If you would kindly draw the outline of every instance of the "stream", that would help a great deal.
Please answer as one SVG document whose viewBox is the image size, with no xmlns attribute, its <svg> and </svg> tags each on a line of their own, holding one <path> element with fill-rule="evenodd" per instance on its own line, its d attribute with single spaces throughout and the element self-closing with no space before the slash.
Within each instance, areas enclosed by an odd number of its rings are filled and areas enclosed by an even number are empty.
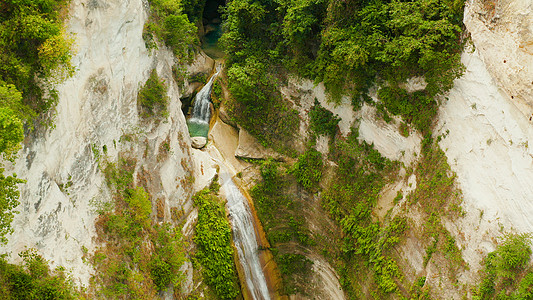
<svg viewBox="0 0 533 300">
<path fill-rule="evenodd" d="M 244 276 L 246 280 L 246 284 L 251 294 L 254 299 L 270 299 L 267 283 L 261 265 L 258 254 L 259 249 L 252 214 L 246 198 L 235 184 L 232 179 L 230 174 L 221 170 L 220 178 L 221 182 L 221 190 L 227 200 L 226 206 L 229 213 L 230 221 L 232 225 L 233 239 L 238 255 L 241 266 L 244 271 Z"/>
<path fill-rule="evenodd" d="M 220 157 L 211 157 L 220 163 L 221 167 L 219 173 L 221 184 L 221 191 L 227 201 L 226 206 L 232 228 L 233 240 L 238 256 L 238 263 L 244 272 L 245 283 L 252 298 L 257 300 L 270 299 L 270 295 L 266 279 L 264 275 L 259 257 L 259 248 L 253 216 L 246 197 L 241 192 L 234 182 L 228 168 L 224 164 L 224 160 Z M 210 98 L 213 83 L 223 66 L 217 63 L 216 70 L 207 83 L 198 93 L 194 102 L 192 115 L 187 122 L 191 137 L 198 136 L 208 137 L 209 125 L 211 115 Z"/>
</svg>

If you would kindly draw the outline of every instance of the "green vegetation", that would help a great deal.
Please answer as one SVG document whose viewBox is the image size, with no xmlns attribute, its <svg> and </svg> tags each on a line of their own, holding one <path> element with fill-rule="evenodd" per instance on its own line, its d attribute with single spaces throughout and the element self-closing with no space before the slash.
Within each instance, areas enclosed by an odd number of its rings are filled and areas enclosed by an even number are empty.
<svg viewBox="0 0 533 300">
<path fill-rule="evenodd" d="M 196 26 L 190 22 L 188 16 L 183 11 L 190 12 L 187 8 L 193 8 L 196 1 L 164 0 L 149 0 L 151 13 L 149 19 L 145 26 L 143 34 L 148 49 L 156 47 L 154 36 L 156 37 L 172 50 L 175 56 L 183 62 L 191 62 L 194 54 L 194 46 L 198 44 L 198 38 L 196 34 L 197 30 Z"/>
<path fill-rule="evenodd" d="M 346 139 L 336 141 L 332 146 L 332 157 L 338 166 L 335 170 L 335 176 L 323 194 L 322 199 L 323 206 L 340 226 L 342 231 L 343 241 L 340 256 L 341 260 L 338 267 L 343 287 L 351 298 L 365 297 L 361 294 L 363 282 L 358 276 L 369 276 L 373 274 L 373 285 L 379 289 L 375 291 L 382 298 L 385 294 L 397 291 L 397 282 L 402 281 L 402 275 L 397 264 L 389 252 L 399 239 L 407 228 L 407 221 L 405 217 L 396 217 L 387 224 L 382 224 L 371 217 L 372 211 L 376 204 L 380 192 L 388 180 L 394 179 L 399 165 L 383 157 L 370 145 L 357 140 L 358 133 L 353 129 Z"/>
<path fill-rule="evenodd" d="M 235 101 L 231 103 L 229 107 L 233 115 L 238 123 L 253 135 L 257 137 L 264 146 L 270 146 L 279 151 L 286 154 L 290 154 L 290 146 L 296 136 L 299 126 L 298 112 L 292 108 L 291 104 L 284 100 L 278 88 L 277 87 L 282 84 L 277 77 L 268 74 L 266 70 L 271 69 L 270 63 L 250 57 L 246 62 L 236 63 L 230 66 L 227 72 L 228 76 L 229 88 L 230 93 Z"/>
<path fill-rule="evenodd" d="M 209 189 L 205 189 L 197 193 L 194 197 L 194 202 L 198 209 L 198 218 L 194 240 L 198 247 L 198 251 L 195 257 L 201 263 L 203 270 L 203 275 L 208 286 L 210 286 L 217 296 L 222 299 L 234 299 L 240 292 L 238 285 L 238 279 L 233 258 L 234 251 L 232 247 L 231 238 L 231 227 L 226 217 L 224 205 L 217 196 L 218 186 L 213 186 Z"/>
<path fill-rule="evenodd" d="M 105 202 L 100 204 L 97 210 L 99 215 L 96 225 L 99 241 L 106 242 L 97 248 L 91 260 L 97 271 L 92 280 L 96 289 L 95 293 L 100 297 L 109 298 L 138 299 L 150 299 L 155 297 L 157 291 L 165 290 L 170 286 L 174 287 L 175 292 L 180 290 L 181 273 L 179 269 L 185 260 L 185 252 L 180 229 L 168 223 L 159 224 L 152 220 L 152 206 L 151 197 L 143 187 L 135 187 L 133 177 L 136 161 L 122 154 L 117 164 L 107 162 L 103 170 L 109 187 L 113 192 L 113 203 Z"/>
<path fill-rule="evenodd" d="M 0 5 L 0 47 L 2 51 L 0 55 L 0 85 L 11 84 L 24 95 L 24 104 L 30 107 L 34 112 L 39 113 L 47 112 L 55 103 L 56 95 L 52 90 L 51 84 L 72 75 L 74 70 L 70 63 L 72 40 L 66 36 L 62 23 L 62 17 L 69 5 L 69 0 L 49 0 L 27 1 L 5 0 Z"/>
<path fill-rule="evenodd" d="M 388 111 L 394 115 L 400 115 L 407 122 L 414 125 L 416 129 L 426 134 L 430 129 L 437 112 L 437 104 L 432 95 L 430 95 L 425 91 L 421 91 L 410 93 L 398 87 L 383 87 L 378 92 L 378 96 Z"/>
<path fill-rule="evenodd" d="M 138 98 L 138 102 L 143 110 L 142 116 L 146 118 L 152 117 L 159 116 L 164 118 L 168 116 L 167 108 L 168 100 L 167 94 L 167 89 L 164 84 L 164 81 L 158 77 L 156 69 L 151 72 L 150 76 L 144 85 L 139 91 Z"/>
<path fill-rule="evenodd" d="M 323 162 L 321 153 L 314 149 L 309 149 L 303 154 L 299 156 L 298 160 L 292 167 L 289 171 L 291 173 L 295 176 L 299 184 L 300 184 L 306 189 L 312 191 L 319 183 L 322 176 Z"/>
<path fill-rule="evenodd" d="M 338 123 L 340 122 L 340 118 L 321 106 L 317 99 L 315 99 L 315 103 L 309 112 L 310 124 L 310 128 L 315 134 L 320 135 L 327 135 L 332 137 L 336 134 L 338 127 Z"/>
<path fill-rule="evenodd" d="M 14 214 L 19 212 L 14 211 L 14 208 L 19 205 L 18 199 L 20 195 L 18 188 L 18 184 L 26 182 L 17 178 L 15 173 L 13 176 L 8 176 L 6 177 L 3 173 L 3 168 L 0 168 L 0 243 L 6 243 L 7 241 L 5 235 L 13 232 L 13 228 L 11 227 L 11 223 L 14 217 Z"/>
<path fill-rule="evenodd" d="M 32 110 L 22 103 L 22 95 L 13 84 L 2 84 L 0 81 L 0 154 L 5 160 L 14 161 L 16 154 L 21 147 L 20 144 L 24 138 L 23 127 L 23 121 L 30 121 L 34 115 Z M 18 190 L 18 185 L 25 182 L 17 178 L 16 174 L 8 176 L 3 175 L 4 170 L 0 165 L 0 243 L 7 242 L 5 235 L 13 232 L 11 225 L 15 213 L 14 209 L 19 205 L 18 199 L 21 193 Z"/>
<path fill-rule="evenodd" d="M 213 84 L 213 86 L 211 96 L 211 100 L 215 109 L 217 109 L 219 108 L 221 103 L 223 100 L 223 96 L 221 83 L 219 78 L 217 78 Z"/>
<path fill-rule="evenodd" d="M 278 87 L 286 85 L 289 71 L 325 84 L 331 99 L 339 100 L 342 95 L 351 96 L 355 106 L 360 106 L 361 100 L 371 102 L 367 94 L 368 88 L 375 83 L 385 88 L 381 93 L 388 107 L 405 117 L 419 129 L 427 130 L 436 110 L 433 98 L 451 88 L 453 80 L 462 74 L 463 67 L 460 63 L 463 1 L 459 0 L 370 1 L 298 0 L 254 1 L 250 0 L 235 0 L 229 1 L 224 10 L 224 34 L 221 40 L 227 54 L 227 69 L 229 89 L 233 100 L 234 116 L 239 123 L 266 145 L 279 148 L 289 140 L 297 127 L 298 119 L 291 112 L 291 104 L 279 94 Z M 409 95 L 398 87 L 413 76 L 422 76 L 428 84 L 425 90 Z M 319 131 L 333 132 L 333 123 L 325 123 Z M 315 115 L 316 111 L 311 115 L 314 119 L 328 116 Z"/>
<path fill-rule="evenodd" d="M 7 263 L 4 258 L 0 257 L 0 294 L 4 300 L 33 299 L 55 299 L 60 300 L 77 299 L 78 295 L 73 284 L 65 272 L 61 267 L 51 271 L 47 262 L 31 248 L 19 254 L 23 259 L 23 266 L 16 265 Z"/>
<path fill-rule="evenodd" d="M 475 291 L 473 299 L 533 299 L 533 270 L 529 264 L 530 258 L 532 253 L 530 236 L 524 234 L 520 235 L 510 234 L 505 236 L 503 242 L 497 246 L 496 250 L 488 254 L 484 261 L 484 268 L 482 272 L 482 281 Z"/>
<path fill-rule="evenodd" d="M 252 188 L 251 193 L 260 220 L 266 233 L 272 252 L 281 272 L 283 285 L 281 290 L 284 294 L 305 293 L 305 287 L 311 273 L 312 262 L 307 259 L 296 249 L 290 245 L 297 244 L 303 247 L 309 247 L 316 244 L 307 227 L 302 204 L 298 199 L 295 191 L 296 185 L 296 180 L 281 163 L 270 160 L 261 163 L 262 181 Z"/>
<path fill-rule="evenodd" d="M 5 159 L 13 161 L 24 138 L 23 125 L 32 130 L 35 116 L 40 114 L 44 123 L 44 114 L 50 111 L 57 99 L 57 94 L 52 85 L 72 75 L 75 69 L 70 64 L 72 40 L 65 35 L 62 23 L 61 15 L 68 5 L 69 1 L 65 0 L 55 0 L 23 1 L 7 0 L 0 3 L 0 57 L 0 155 Z M 11 223 L 14 213 L 13 209 L 19 204 L 18 184 L 23 183 L 15 174 L 8 176 L 3 175 L 4 170 L 0 165 L 0 242 L 6 242 L 5 235 L 12 232 Z"/>
</svg>

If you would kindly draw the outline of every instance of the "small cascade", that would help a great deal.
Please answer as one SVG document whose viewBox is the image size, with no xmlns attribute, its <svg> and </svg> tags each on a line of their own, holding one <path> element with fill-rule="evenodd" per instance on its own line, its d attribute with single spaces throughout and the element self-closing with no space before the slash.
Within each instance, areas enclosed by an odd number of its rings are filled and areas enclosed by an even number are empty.
<svg viewBox="0 0 533 300">
<path fill-rule="evenodd" d="M 210 102 L 213 83 L 219 73 L 221 69 L 221 64 L 217 64 L 215 73 L 211 77 L 207 83 L 197 94 L 194 103 L 192 116 L 187 122 L 189 128 L 189 132 L 191 137 L 196 137 L 198 136 L 207 138 L 209 127 L 209 123 L 211 115 Z"/>
<path fill-rule="evenodd" d="M 266 299 L 270 299 L 270 296 L 266 280 L 260 262 L 258 253 L 259 249 L 252 214 L 246 198 L 235 184 L 229 174 L 221 172 L 220 177 L 222 183 L 221 190 L 227 198 L 227 206 L 232 226 L 234 243 L 237 250 L 240 264 L 244 272 L 247 286 L 253 299 L 259 300 Z"/>
</svg>

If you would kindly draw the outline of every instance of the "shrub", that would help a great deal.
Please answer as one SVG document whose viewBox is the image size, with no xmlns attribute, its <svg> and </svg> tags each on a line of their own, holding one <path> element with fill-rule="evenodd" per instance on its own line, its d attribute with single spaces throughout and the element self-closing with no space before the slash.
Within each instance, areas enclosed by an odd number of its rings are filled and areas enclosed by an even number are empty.
<svg viewBox="0 0 533 300">
<path fill-rule="evenodd" d="M 481 299 L 506 298 L 510 298 L 510 292 L 514 290 L 515 299 L 531 299 L 531 295 L 533 276 L 529 271 L 524 277 L 519 280 L 529 261 L 532 253 L 530 235 L 526 234 L 506 234 L 501 244 L 497 246 L 496 250 L 488 254 L 484 261 L 484 266 L 482 280 L 476 291 L 476 295 Z"/>
<path fill-rule="evenodd" d="M 60 300 L 77 299 L 78 294 L 72 282 L 66 275 L 62 268 L 57 268 L 51 271 L 47 261 L 34 250 L 30 249 L 19 254 L 23 259 L 24 265 L 22 266 L 7 263 L 4 258 L 0 258 L 0 295 L 2 295 L 2 299 L 8 300 L 23 299 L 56 299 Z"/>
<path fill-rule="evenodd" d="M 168 116 L 167 107 L 168 98 L 166 94 L 167 92 L 166 88 L 162 80 L 160 80 L 155 69 L 151 72 L 150 76 L 145 84 L 140 90 L 138 96 L 138 101 L 144 112 L 141 114 L 145 117 L 152 117 L 157 116 L 166 117 Z"/>
<path fill-rule="evenodd" d="M 321 106 L 316 98 L 314 104 L 309 113 L 310 121 L 310 127 L 313 132 L 318 135 L 327 135 L 333 137 L 337 130 L 337 126 L 340 121 L 340 118 Z"/>
<path fill-rule="evenodd" d="M 148 50 L 157 46 L 153 40 L 154 35 L 166 44 L 173 52 L 176 57 L 186 63 L 192 61 L 194 46 L 198 44 L 198 38 L 196 34 L 197 30 L 196 26 L 190 22 L 189 17 L 183 13 L 183 1 L 171 0 L 150 0 L 151 10 L 150 17 L 144 28 L 143 36 Z"/>
<path fill-rule="evenodd" d="M 382 87 L 378 92 L 378 96 L 388 110 L 390 112 L 395 115 L 400 115 L 409 123 L 413 124 L 417 129 L 423 133 L 429 132 L 433 120 L 436 115 L 436 111 L 437 105 L 435 101 L 428 93 L 421 91 L 410 93 L 398 87 Z M 404 137 L 408 135 L 403 128 Z"/>
<path fill-rule="evenodd" d="M 292 167 L 289 171 L 291 173 L 295 176 L 298 182 L 306 189 L 310 191 L 316 190 L 322 176 L 323 163 L 322 158 L 322 154 L 314 149 L 309 149 L 303 154 L 299 156 L 298 160 Z"/>
<path fill-rule="evenodd" d="M 231 243 L 231 228 L 229 222 L 226 218 L 224 207 L 215 194 L 209 190 L 205 189 L 197 193 L 194 197 L 194 203 L 198 208 L 198 218 L 194 240 L 198 247 L 198 251 L 196 257 L 203 267 L 203 274 L 206 282 L 221 299 L 233 299 L 240 293 L 237 284 L 238 280 L 233 259 L 233 249 Z"/>
</svg>

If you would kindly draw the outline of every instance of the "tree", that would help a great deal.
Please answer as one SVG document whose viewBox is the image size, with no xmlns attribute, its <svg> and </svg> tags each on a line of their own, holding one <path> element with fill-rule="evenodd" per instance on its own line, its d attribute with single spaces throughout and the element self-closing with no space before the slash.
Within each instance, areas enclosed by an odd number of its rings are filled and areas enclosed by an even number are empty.
<svg viewBox="0 0 533 300">
<path fill-rule="evenodd" d="M 18 184 L 23 183 L 24 181 L 16 177 L 16 175 L 6 177 L 3 173 L 4 169 L 0 167 L 0 243 L 6 243 L 7 241 L 5 235 L 13 232 L 11 225 L 15 213 L 19 213 L 12 210 L 20 204 L 18 200 L 20 193 L 18 189 Z"/>
</svg>

